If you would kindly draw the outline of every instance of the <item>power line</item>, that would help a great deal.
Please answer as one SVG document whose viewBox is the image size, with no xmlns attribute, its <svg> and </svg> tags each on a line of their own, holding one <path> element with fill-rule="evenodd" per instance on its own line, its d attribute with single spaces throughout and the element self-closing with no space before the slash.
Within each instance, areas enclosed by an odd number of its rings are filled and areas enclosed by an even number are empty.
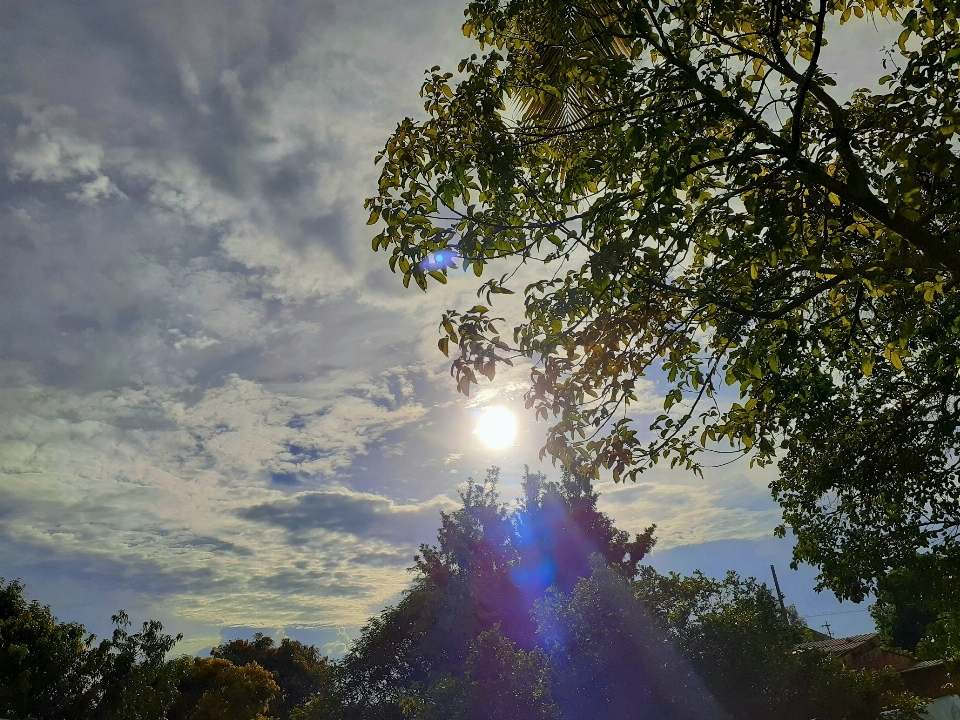
<svg viewBox="0 0 960 720">
<path fill-rule="evenodd" d="M 840 611 L 807 615 L 801 616 L 801 617 L 806 619 L 811 618 L 829 616 L 857 613 L 868 612 L 873 606 L 869 606 L 871 607 L 852 610 Z"/>
</svg>

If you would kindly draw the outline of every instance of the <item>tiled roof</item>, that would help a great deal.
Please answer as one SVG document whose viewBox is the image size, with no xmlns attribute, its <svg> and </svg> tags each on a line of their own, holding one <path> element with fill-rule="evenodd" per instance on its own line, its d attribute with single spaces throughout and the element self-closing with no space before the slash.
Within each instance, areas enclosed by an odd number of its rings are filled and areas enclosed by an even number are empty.
<svg viewBox="0 0 960 720">
<path fill-rule="evenodd" d="M 797 646 L 802 649 L 818 649 L 826 651 L 839 656 L 858 648 L 871 640 L 877 636 L 877 632 L 842 638 L 831 638 L 803 643 Z"/>
<path fill-rule="evenodd" d="M 930 667 L 939 666 L 943 664 L 943 660 L 929 660 L 921 661 L 901 672 L 911 672 L 928 668 Z"/>
</svg>

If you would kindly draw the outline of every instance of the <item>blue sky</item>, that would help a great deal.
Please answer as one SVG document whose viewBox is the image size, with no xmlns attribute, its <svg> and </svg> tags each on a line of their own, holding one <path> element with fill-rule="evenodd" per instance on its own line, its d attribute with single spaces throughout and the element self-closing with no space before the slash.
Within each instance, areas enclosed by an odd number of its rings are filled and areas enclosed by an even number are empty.
<svg viewBox="0 0 960 720">
<path fill-rule="evenodd" d="M 458 487 L 494 463 L 504 468 L 503 496 L 510 498 L 525 462 L 536 468 L 542 429 L 522 409 L 524 368 L 501 376 L 470 400 L 457 395 L 436 344 L 439 313 L 470 301 L 473 285 L 465 278 L 426 295 L 404 289 L 371 247 L 362 200 L 376 189 L 375 155 L 399 119 L 422 111 L 417 93 L 425 67 L 450 66 L 473 49 L 460 34 L 461 0 L 185 0 L 52 2 L 21 0 L 0 7 L 0 576 L 25 580 L 29 595 L 52 605 L 55 614 L 105 634 L 110 614 L 123 607 L 137 620 L 155 617 L 186 637 L 180 649 L 190 652 L 258 629 L 319 643 L 336 654 L 365 620 L 401 593 L 416 544 L 433 538 L 441 511 L 455 507 Z M 871 628 L 867 614 L 812 591 L 814 571 L 789 572 L 789 542 L 771 539 L 779 515 L 766 490 L 771 474 L 736 463 L 695 478 L 679 472 L 651 472 L 635 485 L 602 484 L 602 505 L 624 528 L 635 532 L 656 521 L 661 541 L 651 561 L 660 569 L 738 571 L 765 579 L 776 562 L 787 594 L 803 614 L 845 612 L 809 620 L 815 628 L 827 619 L 841 635 Z M 840 86 L 855 87 L 880 74 L 876 35 L 848 35 L 825 56 L 845 72 Z M 503 452 L 486 449 L 471 434 L 480 408 L 493 404 L 511 406 L 521 419 L 518 442 Z M 660 402 L 652 382 L 640 411 Z"/>
</svg>

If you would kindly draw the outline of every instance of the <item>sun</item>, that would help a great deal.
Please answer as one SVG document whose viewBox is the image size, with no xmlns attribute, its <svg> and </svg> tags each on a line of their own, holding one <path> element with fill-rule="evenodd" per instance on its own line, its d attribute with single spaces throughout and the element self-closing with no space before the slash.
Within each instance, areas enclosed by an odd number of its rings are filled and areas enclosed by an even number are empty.
<svg viewBox="0 0 960 720">
<path fill-rule="evenodd" d="M 513 444 L 517 433 L 517 421 L 515 415 L 509 410 L 502 406 L 493 406 L 482 409 L 474 432 L 484 444 L 493 449 L 503 449 Z"/>
</svg>

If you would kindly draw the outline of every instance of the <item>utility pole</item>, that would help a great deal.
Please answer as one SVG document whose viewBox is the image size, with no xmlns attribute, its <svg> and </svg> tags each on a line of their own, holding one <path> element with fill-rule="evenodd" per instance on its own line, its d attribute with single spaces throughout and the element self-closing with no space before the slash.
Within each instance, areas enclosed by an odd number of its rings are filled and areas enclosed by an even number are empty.
<svg viewBox="0 0 960 720">
<path fill-rule="evenodd" d="M 831 632 L 831 627 L 828 622 L 826 622 L 821 626 L 825 628 L 829 637 L 832 638 L 834 637 L 832 631 Z"/>
<path fill-rule="evenodd" d="M 780 588 L 780 587 L 775 567 L 772 563 L 770 567 L 772 573 L 776 592 L 782 611 L 784 620 L 789 623 L 789 618 L 786 611 L 784 599 L 785 597 Z"/>
</svg>

